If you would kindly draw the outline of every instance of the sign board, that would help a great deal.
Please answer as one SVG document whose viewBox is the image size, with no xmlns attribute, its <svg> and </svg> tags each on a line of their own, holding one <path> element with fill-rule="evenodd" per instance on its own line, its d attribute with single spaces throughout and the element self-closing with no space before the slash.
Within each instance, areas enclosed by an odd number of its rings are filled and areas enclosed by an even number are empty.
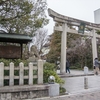
<svg viewBox="0 0 100 100">
<path fill-rule="evenodd" d="M 0 46 L 0 58 L 7 58 L 12 59 L 21 58 L 21 47 L 19 46 L 14 46 L 10 45 L 8 46 Z"/>
<path fill-rule="evenodd" d="M 78 33 L 80 33 L 84 34 L 85 24 L 84 22 L 81 22 L 78 30 Z"/>
</svg>

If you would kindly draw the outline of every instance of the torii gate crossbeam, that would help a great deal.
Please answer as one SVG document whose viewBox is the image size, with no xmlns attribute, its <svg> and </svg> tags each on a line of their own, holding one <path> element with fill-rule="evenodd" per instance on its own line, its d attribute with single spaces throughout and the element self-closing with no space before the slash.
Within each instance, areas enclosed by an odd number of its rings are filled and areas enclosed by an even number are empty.
<svg viewBox="0 0 100 100">
<path fill-rule="evenodd" d="M 97 50 L 96 39 L 97 37 L 100 38 L 100 35 L 99 35 L 94 31 L 99 30 L 100 30 L 100 24 L 97 24 L 81 20 L 69 17 L 59 14 L 54 11 L 50 9 L 48 9 L 49 16 L 51 16 L 55 22 L 59 22 L 64 24 L 63 25 L 58 27 L 56 27 L 55 25 L 54 30 L 61 31 L 62 31 L 61 46 L 61 65 L 60 72 L 61 74 L 65 73 L 66 65 L 66 45 L 67 47 L 66 43 L 66 40 L 67 32 L 76 34 L 83 35 L 91 36 L 92 38 L 92 45 L 93 59 L 97 57 Z M 70 25 L 78 26 L 78 28 L 81 22 L 83 22 L 87 25 L 85 27 L 92 30 L 91 31 L 90 33 L 86 33 L 86 32 L 83 34 L 78 33 L 78 31 L 76 30 L 71 29 L 67 26 Z"/>
</svg>

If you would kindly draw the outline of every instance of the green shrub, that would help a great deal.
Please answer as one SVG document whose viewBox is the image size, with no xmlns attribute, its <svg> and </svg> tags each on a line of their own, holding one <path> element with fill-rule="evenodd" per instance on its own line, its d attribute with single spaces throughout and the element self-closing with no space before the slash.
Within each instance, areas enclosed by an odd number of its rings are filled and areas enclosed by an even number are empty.
<svg viewBox="0 0 100 100">
<path fill-rule="evenodd" d="M 55 66 L 55 64 L 46 62 L 43 66 L 44 70 L 50 70 L 54 71 L 55 69 L 56 64 Z"/>
<path fill-rule="evenodd" d="M 24 66 L 28 66 L 28 62 L 29 63 L 27 60 L 15 59 L 0 59 L 0 62 L 3 62 L 5 66 L 9 66 L 10 63 L 13 62 L 15 66 L 19 66 L 19 63 L 22 62 L 24 63 Z"/>
<path fill-rule="evenodd" d="M 5 66 L 9 66 L 10 62 L 12 62 L 11 59 L 0 59 L 0 62 L 3 62 Z"/>
<path fill-rule="evenodd" d="M 63 80 L 59 77 L 55 71 L 49 70 L 44 70 L 43 74 L 44 78 L 44 83 L 47 83 L 48 81 L 49 76 L 53 75 L 55 78 L 55 82 L 60 84 L 64 84 L 64 80 Z"/>
<path fill-rule="evenodd" d="M 64 80 L 61 79 L 55 71 L 56 69 L 55 68 L 55 64 L 46 62 L 43 67 L 44 67 L 43 75 L 44 77 L 44 83 L 47 83 L 48 81 L 49 76 L 53 75 L 55 78 L 55 82 L 60 84 L 64 84 Z"/>
<path fill-rule="evenodd" d="M 66 89 L 62 87 L 62 83 L 63 85 L 65 81 L 61 79 L 58 75 L 55 70 L 56 70 L 55 65 L 56 64 L 48 63 L 46 62 L 43 67 L 44 67 L 43 75 L 43 79 L 44 83 L 48 83 L 48 80 L 49 76 L 53 75 L 55 78 L 55 82 L 59 84 L 60 85 L 59 90 L 60 88 L 60 94 L 67 92 L 66 91 Z"/>
<path fill-rule="evenodd" d="M 60 87 L 60 94 L 62 94 L 66 92 L 66 89 L 62 87 Z"/>
</svg>

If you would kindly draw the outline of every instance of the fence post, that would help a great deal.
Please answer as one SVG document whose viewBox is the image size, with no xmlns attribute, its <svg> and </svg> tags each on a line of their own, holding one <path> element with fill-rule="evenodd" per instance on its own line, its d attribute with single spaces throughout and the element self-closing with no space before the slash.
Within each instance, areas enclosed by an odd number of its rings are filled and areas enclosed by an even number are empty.
<svg viewBox="0 0 100 100">
<path fill-rule="evenodd" d="M 29 85 L 33 85 L 33 63 L 29 63 Z"/>
<path fill-rule="evenodd" d="M 9 82 L 10 86 L 13 86 L 14 84 L 14 63 L 12 61 L 10 64 L 10 81 Z"/>
<path fill-rule="evenodd" d="M 2 61 L 0 64 L 0 86 L 4 86 L 4 63 Z"/>
<path fill-rule="evenodd" d="M 20 68 L 20 74 L 19 81 L 19 85 L 23 85 L 24 81 L 24 64 L 22 62 L 19 64 Z"/>
<path fill-rule="evenodd" d="M 38 84 L 43 84 L 43 60 L 39 59 L 38 62 Z"/>
</svg>

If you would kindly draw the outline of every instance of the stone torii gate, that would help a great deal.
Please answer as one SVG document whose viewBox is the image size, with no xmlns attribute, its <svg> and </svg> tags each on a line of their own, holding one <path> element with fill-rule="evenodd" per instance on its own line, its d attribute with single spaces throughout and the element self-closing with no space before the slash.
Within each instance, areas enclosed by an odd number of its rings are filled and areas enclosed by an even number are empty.
<svg viewBox="0 0 100 100">
<path fill-rule="evenodd" d="M 54 11 L 49 8 L 48 11 L 49 16 L 52 17 L 55 22 L 63 23 L 62 24 L 62 26 L 56 26 L 55 25 L 54 30 L 60 31 L 62 32 L 61 39 L 61 62 L 60 73 L 63 74 L 65 73 L 66 65 L 66 49 L 67 45 L 66 43 L 67 39 L 66 41 L 67 37 L 67 32 L 70 33 L 78 34 L 80 35 L 84 35 L 92 37 L 92 46 L 93 60 L 97 57 L 97 49 L 96 38 L 100 38 L 100 34 L 99 36 L 96 32 L 98 30 L 100 30 L 100 24 L 97 24 L 81 20 L 69 17 L 59 14 L 58 13 Z M 76 26 L 79 27 L 81 22 L 85 23 L 85 27 L 91 30 L 89 33 L 85 32 L 83 33 L 85 34 L 81 34 L 77 32 L 79 31 L 70 28 L 68 25 Z"/>
</svg>

